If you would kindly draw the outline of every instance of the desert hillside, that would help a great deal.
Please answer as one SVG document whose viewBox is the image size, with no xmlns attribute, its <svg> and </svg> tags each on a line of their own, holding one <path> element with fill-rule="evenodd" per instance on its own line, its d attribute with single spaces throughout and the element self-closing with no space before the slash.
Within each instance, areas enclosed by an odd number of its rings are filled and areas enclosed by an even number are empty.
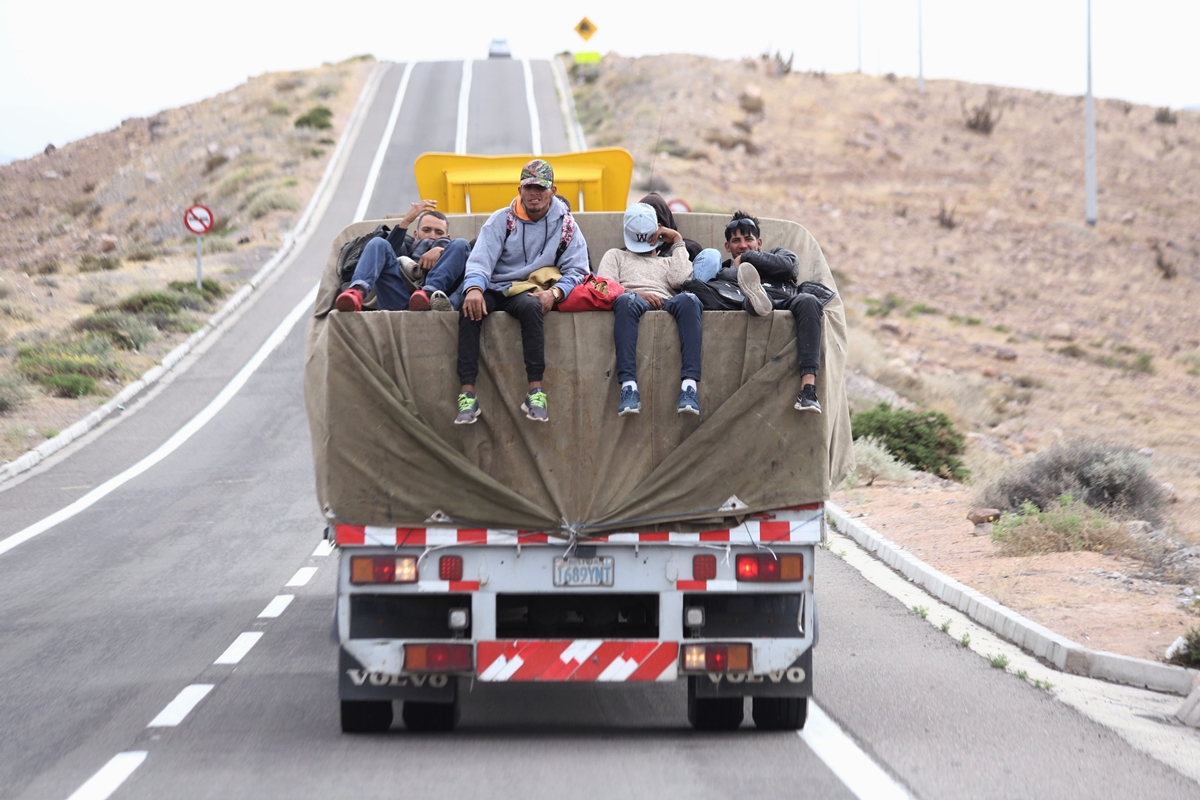
<svg viewBox="0 0 1200 800">
<path fill-rule="evenodd" d="M 918 403 L 947 412 L 970 433 L 970 465 L 983 477 L 1061 437 L 1104 439 L 1143 450 L 1179 499 L 1168 510 L 1177 535 L 1200 544 L 1200 155 L 1200 113 L 1149 108 L 1111 99 L 1097 100 L 1100 220 L 1093 229 L 1083 221 L 1083 98 L 934 80 L 921 95 L 909 78 L 787 73 L 774 58 L 728 61 L 673 55 L 633 59 L 609 56 L 592 81 L 576 75 L 576 103 L 590 146 L 623 145 L 635 155 L 637 193 L 651 186 L 688 201 L 694 210 L 729 212 L 740 207 L 762 216 L 790 218 L 804 224 L 822 245 L 849 306 L 853 366 Z M 987 115 L 995 125 L 989 134 L 970 129 L 965 121 Z"/>
</svg>

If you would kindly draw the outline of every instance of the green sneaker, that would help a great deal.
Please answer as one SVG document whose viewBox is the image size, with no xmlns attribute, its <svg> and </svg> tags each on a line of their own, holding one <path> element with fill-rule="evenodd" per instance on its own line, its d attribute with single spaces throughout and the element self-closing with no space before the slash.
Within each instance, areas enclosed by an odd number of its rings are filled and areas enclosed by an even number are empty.
<svg viewBox="0 0 1200 800">
<path fill-rule="evenodd" d="M 455 420 L 455 424 L 473 424 L 481 414 L 481 410 L 477 398 L 473 392 L 461 392 L 458 397 L 458 406 L 459 410 Z"/>
<path fill-rule="evenodd" d="M 526 397 L 521 406 L 521 410 L 525 412 L 527 418 L 534 421 L 541 422 L 548 422 L 547 399 L 546 393 L 540 389 L 536 389 L 529 392 Z"/>
</svg>

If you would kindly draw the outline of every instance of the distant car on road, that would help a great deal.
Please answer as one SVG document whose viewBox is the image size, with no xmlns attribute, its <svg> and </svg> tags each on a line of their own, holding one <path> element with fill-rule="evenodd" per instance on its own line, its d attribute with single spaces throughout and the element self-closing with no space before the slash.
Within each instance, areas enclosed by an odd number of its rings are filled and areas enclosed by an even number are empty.
<svg viewBox="0 0 1200 800">
<path fill-rule="evenodd" d="M 490 42 L 488 53 L 488 58 L 512 58 L 512 53 L 507 38 L 495 38 Z"/>
</svg>

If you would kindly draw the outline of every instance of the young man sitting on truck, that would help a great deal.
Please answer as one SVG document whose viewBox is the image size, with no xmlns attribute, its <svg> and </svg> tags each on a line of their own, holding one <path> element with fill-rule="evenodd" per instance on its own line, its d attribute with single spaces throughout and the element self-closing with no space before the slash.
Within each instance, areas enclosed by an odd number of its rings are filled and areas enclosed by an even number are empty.
<svg viewBox="0 0 1200 800">
<path fill-rule="evenodd" d="M 386 238 L 375 238 L 368 241 L 361 254 L 349 287 L 336 297 L 336 309 L 342 312 L 361 311 L 365 297 L 375 288 L 379 310 L 392 311 L 455 310 L 450 298 L 462 281 L 470 246 L 465 239 L 448 240 L 448 224 L 445 215 L 435 209 L 435 200 L 421 200 L 411 204 L 410 209 Z M 425 278 L 422 288 L 411 290 L 409 281 L 401 271 L 400 258 L 411 258 Z M 407 228 L 416 221 L 416 233 L 409 236 Z"/>
<path fill-rule="evenodd" d="M 701 376 L 702 306 L 695 294 L 680 291 L 680 287 L 692 277 L 692 266 L 684 240 L 678 232 L 660 224 L 654 208 L 644 202 L 630 205 L 624 215 L 624 237 L 626 249 L 613 249 L 606 252 L 597 269 L 598 276 L 618 281 L 626 291 L 614 300 L 614 336 L 616 348 L 618 378 L 622 383 L 617 415 L 639 414 L 641 409 L 636 360 L 639 322 L 643 314 L 651 310 L 667 310 L 675 319 L 679 332 L 682 360 L 682 382 L 677 409 L 678 413 L 700 414 L 696 384 Z M 662 243 L 669 245 L 669 257 L 660 258 L 657 251 Z"/>
<path fill-rule="evenodd" d="M 725 249 L 732 258 L 724 261 L 713 280 L 728 285 L 735 283 L 744 297 L 743 308 L 750 313 L 763 317 L 773 310 L 789 310 L 795 318 L 799 367 L 802 387 L 793 407 L 802 412 L 821 413 L 821 407 L 816 393 L 815 380 L 820 361 L 822 333 L 822 300 L 808 291 L 810 287 L 815 291 L 824 290 L 826 302 L 833 292 L 818 284 L 805 284 L 805 291 L 798 285 L 799 263 L 796 253 L 781 247 L 763 250 L 758 219 L 739 210 L 734 213 L 725 230 Z M 730 300 L 709 286 L 696 286 L 694 281 L 686 287 L 696 292 L 706 309 L 729 310 Z M 719 257 L 715 250 L 704 250 L 696 259 L 697 267 L 703 260 Z"/>
<path fill-rule="evenodd" d="M 456 424 L 473 424 L 482 411 L 475 393 L 482 319 L 493 311 L 506 311 L 520 321 L 528 390 L 521 407 L 530 421 L 548 422 L 547 396 L 542 387 L 544 368 L 544 316 L 562 301 L 590 270 L 585 241 L 566 205 L 557 195 L 552 166 L 542 159 L 533 159 L 522 168 L 517 197 L 509 207 L 497 210 L 483 225 L 467 263 L 459 331 L 457 369 L 461 384 Z M 530 281 L 542 280 L 541 288 L 528 289 Z M 562 275 L 546 280 L 547 272 Z"/>
</svg>

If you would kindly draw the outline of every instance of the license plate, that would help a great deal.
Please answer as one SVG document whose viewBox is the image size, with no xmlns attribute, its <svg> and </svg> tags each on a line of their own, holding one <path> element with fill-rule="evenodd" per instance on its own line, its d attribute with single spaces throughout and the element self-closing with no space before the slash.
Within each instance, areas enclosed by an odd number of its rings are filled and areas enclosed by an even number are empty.
<svg viewBox="0 0 1200 800">
<path fill-rule="evenodd" d="M 612 586 L 614 579 L 614 561 L 612 557 L 594 557 L 590 558 L 554 558 L 554 585 L 564 587 Z"/>
</svg>

